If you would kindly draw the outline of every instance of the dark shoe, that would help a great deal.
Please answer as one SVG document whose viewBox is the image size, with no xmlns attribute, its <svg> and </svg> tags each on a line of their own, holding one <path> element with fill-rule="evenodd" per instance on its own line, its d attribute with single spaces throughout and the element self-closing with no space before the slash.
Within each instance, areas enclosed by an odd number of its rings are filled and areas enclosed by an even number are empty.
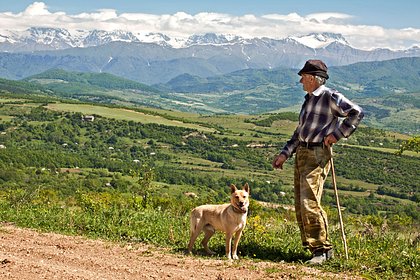
<svg viewBox="0 0 420 280">
<path fill-rule="evenodd" d="M 316 265 L 321 264 L 330 259 L 333 258 L 333 251 L 331 248 L 330 250 L 324 251 L 317 251 L 313 253 L 313 255 L 312 259 L 311 259 L 306 262 L 307 264 Z"/>
</svg>

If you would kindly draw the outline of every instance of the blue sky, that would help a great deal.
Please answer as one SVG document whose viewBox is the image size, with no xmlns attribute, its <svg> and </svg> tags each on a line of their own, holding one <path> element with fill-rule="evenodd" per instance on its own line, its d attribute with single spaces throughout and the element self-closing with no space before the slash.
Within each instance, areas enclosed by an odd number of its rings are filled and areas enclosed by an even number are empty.
<svg viewBox="0 0 420 280">
<path fill-rule="evenodd" d="M 420 1 L 416 0 L 321 0 L 317 1 L 299 0 L 162 0 L 102 0 L 98 1 L 76 0 L 16 0 L 0 7 L 0 35 L 11 30 L 22 31 L 32 26 L 65 28 L 69 30 L 89 30 L 93 29 L 112 30 L 126 30 L 135 33 L 163 33 L 172 37 L 187 37 L 193 34 L 211 33 L 238 35 L 244 37 L 267 37 L 279 39 L 291 36 L 302 36 L 306 34 L 327 32 L 342 34 L 352 46 L 362 49 L 384 48 L 397 49 L 404 49 L 414 46 L 420 46 Z"/>
</svg>

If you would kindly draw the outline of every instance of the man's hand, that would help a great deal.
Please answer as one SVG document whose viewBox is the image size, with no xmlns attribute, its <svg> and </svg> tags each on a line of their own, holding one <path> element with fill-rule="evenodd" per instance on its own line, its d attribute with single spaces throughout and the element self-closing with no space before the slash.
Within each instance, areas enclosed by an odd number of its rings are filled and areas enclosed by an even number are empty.
<svg viewBox="0 0 420 280">
<path fill-rule="evenodd" d="M 278 169 L 283 169 L 283 164 L 287 159 L 285 155 L 284 154 L 280 154 L 278 155 L 274 158 L 274 159 L 272 163 L 273 168 Z"/>
<path fill-rule="evenodd" d="M 324 145 L 328 147 L 332 146 L 333 144 L 337 143 L 338 140 L 337 140 L 333 134 L 330 134 L 324 138 Z"/>
</svg>

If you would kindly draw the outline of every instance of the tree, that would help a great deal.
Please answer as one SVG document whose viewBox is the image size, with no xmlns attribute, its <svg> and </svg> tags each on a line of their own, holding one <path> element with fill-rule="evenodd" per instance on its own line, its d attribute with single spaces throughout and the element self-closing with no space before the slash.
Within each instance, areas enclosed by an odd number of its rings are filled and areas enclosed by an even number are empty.
<svg viewBox="0 0 420 280">
<path fill-rule="evenodd" d="M 407 140 L 402 143 L 399 150 L 396 153 L 396 154 L 401 155 L 406 150 L 414 151 L 417 153 L 419 153 L 420 149 L 420 136 L 414 136 L 414 137 Z"/>
<path fill-rule="evenodd" d="M 138 187 L 134 192 L 142 196 L 142 204 L 143 208 L 146 208 L 148 203 L 149 198 L 152 193 L 154 188 L 153 183 L 154 178 L 155 180 L 155 174 L 154 170 L 150 165 L 145 163 L 137 170 L 131 170 L 130 174 L 134 177 L 138 177 L 137 183 Z"/>
</svg>

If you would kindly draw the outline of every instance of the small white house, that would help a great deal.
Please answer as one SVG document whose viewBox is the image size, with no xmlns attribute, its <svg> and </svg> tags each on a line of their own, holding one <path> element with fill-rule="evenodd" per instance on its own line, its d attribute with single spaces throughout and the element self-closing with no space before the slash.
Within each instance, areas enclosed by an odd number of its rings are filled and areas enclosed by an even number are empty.
<svg viewBox="0 0 420 280">
<path fill-rule="evenodd" d="M 82 116 L 82 120 L 87 121 L 93 122 L 95 118 L 93 115 L 84 115 L 86 116 Z"/>
</svg>

